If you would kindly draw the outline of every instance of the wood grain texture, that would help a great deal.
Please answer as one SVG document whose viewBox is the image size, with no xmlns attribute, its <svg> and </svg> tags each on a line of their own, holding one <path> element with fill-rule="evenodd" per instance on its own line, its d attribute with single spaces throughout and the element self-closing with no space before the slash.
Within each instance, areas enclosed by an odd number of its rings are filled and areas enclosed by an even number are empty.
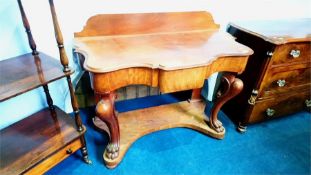
<svg viewBox="0 0 311 175">
<path fill-rule="evenodd" d="M 140 67 L 136 68 L 130 68 L 104 73 L 90 73 L 93 87 L 94 91 L 98 93 L 103 93 L 113 91 L 119 88 L 124 87 L 128 85 L 135 84 L 141 84 L 150 86 L 155 87 L 159 87 L 161 92 L 166 93 L 199 88 L 203 87 L 204 80 L 208 78 L 212 74 L 216 72 L 220 72 L 224 71 L 240 73 L 244 70 L 248 57 L 244 56 L 236 57 L 222 57 L 216 60 L 207 66 L 196 67 L 192 68 L 167 71 L 159 69 L 144 68 Z"/>
<path fill-rule="evenodd" d="M 103 155 L 106 164 L 109 168 L 113 168 L 119 164 L 125 155 L 129 147 L 139 138 L 150 133 L 161 130 L 178 127 L 184 127 L 193 129 L 208 135 L 215 138 L 222 139 L 224 136 L 225 130 L 219 133 L 213 130 L 207 125 L 208 119 L 204 113 L 205 104 L 202 102 L 196 102 L 190 103 L 185 101 L 178 103 L 158 106 L 144 109 L 121 113 L 120 112 L 118 116 L 120 127 L 120 152 L 117 158 L 112 160 L 105 156 L 106 154 Z M 101 130 L 108 132 L 106 124 L 96 117 L 94 121 L 95 126 Z"/>
<path fill-rule="evenodd" d="M 294 63 L 295 64 L 300 63 L 304 63 L 311 64 L 311 42 L 301 42 L 297 43 L 291 43 L 284 45 L 280 45 L 275 49 L 271 64 L 272 67 L 277 66 L 285 66 L 290 65 Z M 297 58 L 295 58 L 291 55 L 290 54 L 292 50 L 297 50 L 301 53 L 300 54 Z"/>
<path fill-rule="evenodd" d="M 249 48 L 234 41 L 234 39 L 229 34 L 215 30 L 204 30 L 202 31 L 194 31 L 158 34 L 117 36 L 119 35 L 111 36 L 85 37 L 75 38 L 75 51 L 80 53 L 85 56 L 84 68 L 90 72 L 103 73 L 133 67 L 143 67 L 155 69 L 168 70 L 184 69 L 208 65 L 218 58 L 228 56 L 247 56 L 253 53 Z"/>
<path fill-rule="evenodd" d="M 254 50 L 254 54 L 250 58 L 245 70 L 239 77 L 243 80 L 245 87 L 241 94 L 235 98 L 225 106 L 224 110 L 228 116 L 240 126 L 245 126 L 250 123 L 255 123 L 268 120 L 275 117 L 266 117 L 266 110 L 276 108 L 276 113 L 274 116 L 278 117 L 285 116 L 292 113 L 307 109 L 305 106 L 305 101 L 310 99 L 311 79 L 310 81 L 311 69 L 310 31 L 309 28 L 311 19 L 297 19 L 293 20 L 255 21 L 233 23 L 229 25 L 228 32 L 237 38 L 237 41 L 248 46 Z M 291 52 L 299 52 L 294 56 Z"/>
<path fill-rule="evenodd" d="M 1 143 L 0 141 L 1 155 L 0 174 L 21 174 L 42 163 L 46 160 L 54 162 L 55 164 L 62 160 L 62 156 L 57 156 L 58 158 L 54 159 L 52 155 L 72 142 L 72 141 L 80 139 L 84 132 L 77 132 L 75 128 L 75 123 L 73 119 L 55 106 L 55 113 L 51 111 L 47 108 L 40 111 L 0 131 Z M 44 165 L 40 165 L 39 167 L 44 167 Z M 43 169 L 39 171 L 47 171 Z"/>
<path fill-rule="evenodd" d="M 47 159 L 43 160 L 42 163 L 41 163 L 34 168 L 31 169 L 24 174 L 26 175 L 32 175 L 39 174 L 43 174 L 50 169 L 69 156 L 73 153 L 75 152 L 82 147 L 81 141 L 78 139 L 77 139 L 65 147 L 58 151 L 53 155 Z"/>
<path fill-rule="evenodd" d="M 305 18 L 301 19 L 296 19 L 270 20 L 245 21 L 235 22 L 228 24 L 233 27 L 251 34 L 252 35 L 260 38 L 269 42 L 277 45 L 282 44 L 296 42 L 300 42 L 311 41 L 311 33 L 310 28 L 311 18 Z"/>
<path fill-rule="evenodd" d="M 275 72 L 277 71 L 273 69 L 270 69 L 262 83 L 260 90 L 259 98 L 262 97 L 268 97 L 274 95 L 280 96 L 281 95 L 286 95 L 291 91 L 295 91 L 296 89 L 300 89 L 300 87 L 306 86 L 310 86 L 311 82 L 311 69 L 310 67 L 306 67 L 306 65 L 301 65 L 298 67 L 299 66 L 293 67 L 297 69 L 293 69 L 291 70 L 289 69 L 284 67 L 282 71 Z M 284 82 L 284 86 L 280 86 L 278 81 L 282 81 Z"/>
<path fill-rule="evenodd" d="M 306 100 L 311 100 L 310 97 L 311 97 L 310 92 L 310 86 L 302 90 L 302 89 L 298 92 L 296 92 L 281 96 L 273 96 L 273 98 L 267 99 L 262 100 L 258 101 L 254 108 L 251 112 L 250 118 L 248 122 L 251 123 L 256 123 L 272 119 L 278 118 L 283 116 L 292 114 L 299 111 L 304 110 L 310 111 L 310 107 L 306 107 Z M 267 113 L 268 108 L 274 110 L 274 114 L 272 116 L 268 116 Z"/>
<path fill-rule="evenodd" d="M 102 36 L 117 35 L 124 35 L 147 34 L 154 33 L 171 32 L 188 31 L 192 30 L 211 29 L 218 29 L 219 25 L 214 23 L 214 21 L 210 13 L 203 11 L 199 12 L 181 12 L 159 13 L 148 13 L 126 14 L 100 14 L 89 18 L 87 22 L 82 31 L 74 34 L 75 38 L 78 37 Z"/>
<path fill-rule="evenodd" d="M 210 14 L 205 12 L 185 12 L 181 13 L 167 13 L 120 15 L 100 15 L 90 18 L 83 31 L 75 35 L 75 51 L 81 54 L 85 58 L 84 67 L 90 74 L 92 86 L 95 92 L 97 101 L 95 124 L 103 131 L 110 132 L 110 140 L 104 154 L 105 164 L 112 169 L 121 161 L 126 151 L 134 141 L 145 134 L 158 130 L 176 127 L 187 127 L 195 129 L 217 138 L 223 138 L 224 130 L 217 118 L 218 111 L 223 104 L 237 93 L 239 88 L 230 88 L 231 84 L 235 85 L 240 83 L 229 82 L 228 89 L 228 95 L 220 99 L 214 111 L 210 128 L 206 123 L 203 111 L 204 105 L 199 102 L 188 103 L 184 102 L 145 109 L 120 114 L 117 119 L 114 109 L 114 99 L 110 95 L 117 89 L 128 85 L 137 84 L 158 87 L 163 93 L 202 88 L 205 79 L 217 71 L 224 71 L 240 73 L 244 70 L 249 55 L 252 54 L 252 50 L 236 42 L 233 37 L 224 32 L 220 32 L 218 26 L 214 23 Z"/>
<path fill-rule="evenodd" d="M 40 86 L 56 80 L 64 77 L 73 73 L 74 72 L 63 73 L 61 64 L 55 59 L 41 52 L 37 55 L 33 55 L 30 53 L 12 58 L 0 61 L 0 102 L 1 102 L 30 90 L 34 89 Z"/>
</svg>

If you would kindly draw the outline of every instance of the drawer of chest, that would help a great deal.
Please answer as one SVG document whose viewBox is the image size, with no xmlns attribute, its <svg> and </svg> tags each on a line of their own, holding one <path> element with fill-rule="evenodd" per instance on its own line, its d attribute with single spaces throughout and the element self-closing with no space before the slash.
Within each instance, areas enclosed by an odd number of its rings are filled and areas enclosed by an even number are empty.
<svg viewBox="0 0 311 175">
<path fill-rule="evenodd" d="M 268 71 L 267 75 L 262 83 L 261 93 L 260 96 L 263 97 L 271 95 L 273 95 L 281 93 L 286 93 L 289 91 L 297 90 L 302 87 L 310 84 L 311 82 L 311 68 L 307 68 L 304 66 L 296 66 L 293 70 L 288 70 L 286 69 L 290 67 L 285 67 L 281 69 L 275 70 L 277 69 L 272 69 Z"/>
<path fill-rule="evenodd" d="M 310 96 L 310 92 L 311 91 L 307 90 L 306 91 L 294 94 L 286 95 L 277 98 L 265 100 L 261 100 L 257 101 L 252 111 L 249 119 L 249 123 L 254 123 L 279 117 L 291 114 L 302 110 L 306 110 L 310 111 L 311 103 Z"/>
<path fill-rule="evenodd" d="M 306 62 L 310 61 L 311 57 L 310 55 L 311 49 L 310 42 L 303 42 L 299 43 L 291 43 L 278 46 L 277 47 L 273 53 L 272 62 L 273 65 L 282 64 L 288 64 L 300 62 Z"/>
</svg>

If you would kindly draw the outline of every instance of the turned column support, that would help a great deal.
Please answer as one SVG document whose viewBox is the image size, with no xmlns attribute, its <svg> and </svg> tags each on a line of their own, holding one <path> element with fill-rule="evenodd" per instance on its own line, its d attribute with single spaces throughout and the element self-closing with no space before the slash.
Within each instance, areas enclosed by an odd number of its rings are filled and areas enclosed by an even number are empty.
<svg viewBox="0 0 311 175">
<path fill-rule="evenodd" d="M 63 71 L 65 72 L 69 72 L 70 70 L 69 66 L 68 65 L 69 61 L 64 48 L 64 45 L 62 33 L 59 26 L 57 17 L 55 9 L 53 0 L 49 0 L 53 23 L 55 36 L 58 46 L 60 55 L 60 59 L 61 63 L 62 64 L 64 68 Z"/>
<path fill-rule="evenodd" d="M 221 87 L 220 91 L 218 92 L 216 101 L 213 108 L 212 107 L 211 115 L 209 123 L 210 127 L 216 131 L 217 132 L 222 132 L 224 131 L 224 127 L 223 127 L 221 122 L 218 120 L 218 116 L 217 116 L 220 109 L 227 101 L 231 99 L 242 91 L 243 87 L 243 83 L 240 79 L 236 78 L 234 74 L 229 73 L 225 73 L 222 78 Z"/>
<path fill-rule="evenodd" d="M 34 55 L 38 55 L 38 53 L 36 49 L 36 45 L 31 32 L 30 27 L 28 20 L 24 11 L 23 4 L 22 6 L 21 0 L 17 0 L 21 14 L 22 19 L 25 30 L 27 34 L 29 45 L 32 50 L 32 54 Z"/>
<path fill-rule="evenodd" d="M 115 105 L 116 94 L 113 92 L 103 93 L 105 94 L 96 95 L 99 97 L 98 102 L 96 108 L 96 117 L 97 117 L 104 122 L 105 122 L 108 127 L 110 136 L 110 141 L 106 148 L 105 154 L 104 156 L 112 160 L 118 157 L 119 156 L 120 144 L 120 132 L 119 125 L 116 113 L 114 103 Z"/>
</svg>

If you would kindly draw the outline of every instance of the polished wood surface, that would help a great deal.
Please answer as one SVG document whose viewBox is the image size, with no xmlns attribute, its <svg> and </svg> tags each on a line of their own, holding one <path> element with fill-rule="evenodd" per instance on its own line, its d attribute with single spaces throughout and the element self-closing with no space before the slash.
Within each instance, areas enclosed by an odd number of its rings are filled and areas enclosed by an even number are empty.
<svg viewBox="0 0 311 175">
<path fill-rule="evenodd" d="M 56 107 L 55 108 L 55 112 L 51 111 L 47 108 L 40 111 L 0 131 L 0 135 L 1 139 L 0 146 L 1 155 L 0 174 L 19 174 L 24 173 L 47 160 L 55 162 L 54 164 L 59 162 L 62 158 L 54 159 L 52 155 L 56 154 L 61 149 L 65 147 L 75 140 L 80 140 L 80 138 L 85 132 L 77 132 L 74 120 L 68 115 Z M 47 171 L 42 169 L 39 171 Z"/>
<path fill-rule="evenodd" d="M 184 127 L 193 129 L 201 132 L 210 136 L 214 138 L 222 139 L 225 133 L 225 129 L 221 132 L 217 132 L 209 127 L 207 124 L 209 121 L 208 117 L 204 113 L 205 103 L 201 101 L 191 102 L 191 103 L 186 101 L 167 105 L 163 105 L 149 108 L 132 111 L 121 113 L 118 115 L 120 127 L 120 150 L 118 158 L 112 160 L 107 157 L 106 150 L 103 156 L 106 164 L 109 168 L 113 168 L 119 164 L 123 158 L 125 154 L 131 145 L 138 139 L 143 136 L 156 131 L 172 128 L 180 127 Z M 103 121 L 96 117 L 94 121 L 95 126 L 101 130 L 110 133 L 107 126 Z"/>
<path fill-rule="evenodd" d="M 40 86 L 64 77 L 71 74 L 73 72 L 69 72 L 64 74 L 62 70 L 62 67 L 58 60 L 40 52 L 38 55 L 33 55 L 30 53 L 12 58 L 0 61 L 0 102 L 1 102 L 30 90 L 34 89 Z"/>
<path fill-rule="evenodd" d="M 55 38 L 58 45 L 60 57 L 60 61 L 63 66 L 63 71 L 66 75 L 66 78 L 70 95 L 71 104 L 73 109 L 73 112 L 75 117 L 75 121 L 78 132 L 85 132 L 82 130 L 84 130 L 80 116 L 79 108 L 77 100 L 75 95 L 73 86 L 70 75 L 66 74 L 72 71 L 68 64 L 69 64 L 66 52 L 65 51 L 63 38 L 58 21 L 54 4 L 54 0 L 49 0 L 49 2 L 52 18 L 54 30 Z M 93 163 L 89 160 L 87 151 L 86 142 L 84 137 L 83 134 L 80 138 L 80 140 L 82 145 L 81 150 L 82 156 L 83 154 L 83 160 L 88 164 Z"/>
<path fill-rule="evenodd" d="M 113 14 L 99 14 L 88 19 L 88 20 L 82 31 L 74 34 L 75 38 L 84 37 L 104 36 L 119 35 L 151 34 L 156 33 L 171 32 L 190 31 L 195 30 L 210 29 L 214 30 L 219 28 L 219 24 L 215 24 L 211 14 L 207 12 L 203 11 L 197 12 L 181 12 L 159 13 L 155 13 Z"/>
<path fill-rule="evenodd" d="M 248 122 L 251 123 L 256 123 L 268 120 L 277 118 L 293 113 L 293 111 L 298 111 L 305 110 L 310 111 L 310 107 L 311 106 L 307 107 L 306 102 L 307 99 L 310 99 L 310 86 L 298 92 L 296 91 L 293 93 L 281 96 L 276 96 L 275 98 L 265 99 L 258 101 L 256 105 L 252 111 Z M 270 114 L 269 112 L 270 109 Z"/>
<path fill-rule="evenodd" d="M 77 139 L 71 143 L 67 146 L 60 150 L 49 158 L 42 161 L 42 163 L 41 163 L 34 168 L 31 169 L 24 174 L 26 175 L 32 175 L 39 174 L 43 174 L 50 169 L 69 156 L 75 152 L 82 147 L 83 147 L 80 140 L 78 139 Z"/>
<path fill-rule="evenodd" d="M 42 85 L 44 90 L 49 108 L 44 109 L 4 129 L 0 130 L 0 174 L 42 174 L 54 166 L 80 148 L 84 162 L 90 163 L 88 157 L 84 135 L 86 129 L 82 125 L 70 77 L 73 72 L 68 68 L 68 63 L 65 65 L 61 52 L 61 60 L 63 66 L 55 59 L 41 52 L 37 52 L 35 43 L 31 33 L 29 24 L 22 5 L 21 0 L 17 0 L 18 3 L 32 53 L 31 53 L 0 61 L 0 101 L 8 100 L 13 97 L 29 91 Z M 75 117 L 74 119 L 53 105 L 53 101 L 49 92 L 48 83 L 64 77 L 66 77 L 68 84 Z M 56 16 L 53 1 L 50 0 L 52 16 L 55 21 Z M 61 31 L 56 31 L 58 36 Z M 63 49 L 63 45 L 58 45 Z M 10 116 L 1 116 L 5 118 Z M 53 25 L 58 25 L 57 22 Z"/>
<path fill-rule="evenodd" d="M 293 64 L 300 63 L 304 63 L 311 64 L 311 42 L 308 42 L 304 41 L 306 42 L 292 43 L 284 45 L 280 45 L 276 48 L 273 56 L 272 65 L 271 64 L 272 67 L 279 66 L 287 66 Z M 298 57 L 294 57 L 291 55 L 291 51 L 295 51 L 293 50 L 299 50 L 299 55 Z"/>
<path fill-rule="evenodd" d="M 89 19 L 83 31 L 75 34 L 75 51 L 85 58 L 84 67 L 90 74 L 91 84 L 96 96 L 96 115 L 95 126 L 99 122 L 107 124 L 100 130 L 109 131 L 110 140 L 104 154 L 104 159 L 109 168 L 115 167 L 121 160 L 129 146 L 139 137 L 152 131 L 181 126 L 193 128 L 214 136 L 213 132 L 223 135 L 216 138 L 223 138 L 224 128 L 218 118 L 218 113 L 223 104 L 240 92 L 243 86 L 243 82 L 235 78 L 235 74 L 243 72 L 249 56 L 253 50 L 234 41 L 233 37 L 226 33 L 219 31 L 219 27 L 208 12 L 181 12 L 179 13 L 170 13 L 107 15 L 97 15 Z M 120 88 L 134 84 L 158 87 L 162 93 L 182 91 L 202 88 L 204 80 L 217 71 L 228 71 L 226 78 L 223 94 L 215 105 L 209 122 L 198 129 L 198 122 L 191 124 L 194 119 L 190 111 L 195 110 L 203 111 L 196 108 L 188 107 L 176 111 L 174 105 L 151 108 L 155 112 L 134 111 L 128 117 L 121 117 L 123 113 L 118 115 L 114 107 L 115 91 Z M 161 110 L 161 116 L 157 116 L 152 123 L 146 113 L 157 113 Z M 132 129 L 122 135 L 122 126 Z M 172 111 L 168 119 L 165 111 Z M 121 148 L 123 142 L 127 144 L 126 149 Z M 140 116 L 138 121 L 135 116 Z M 137 133 L 133 138 L 133 132 Z M 186 117 L 177 118 L 181 115 Z M 134 120 L 139 122 L 133 123 Z"/>
<path fill-rule="evenodd" d="M 311 19 L 298 19 L 285 22 L 283 21 L 255 21 L 230 24 L 227 31 L 237 38 L 237 41 L 250 47 L 254 50 L 254 54 L 250 58 L 245 70 L 246 71 L 237 77 L 243 80 L 245 87 L 242 92 L 225 106 L 225 112 L 239 127 L 240 131 L 245 131 L 247 124 L 260 122 L 287 115 L 303 110 L 310 110 L 310 106 L 309 102 L 311 97 L 310 88 L 311 90 L 311 79 L 310 81 L 311 69 L 310 30 L 307 30 Z M 273 113 L 273 117 L 267 117 L 267 111 L 271 116 Z"/>
<path fill-rule="evenodd" d="M 311 34 L 310 29 L 311 25 L 311 18 L 306 18 L 302 19 L 292 19 L 274 20 L 240 21 L 230 23 L 231 26 L 240 30 L 245 31 L 250 34 L 277 45 L 282 44 L 288 43 L 297 42 L 311 41 Z"/>
<path fill-rule="evenodd" d="M 35 55 L 39 54 L 38 53 L 36 49 L 36 44 L 34 40 L 31 32 L 29 23 L 24 10 L 21 0 L 17 0 L 23 23 L 25 29 L 27 34 L 29 45 L 32 50 L 32 54 Z"/>
<path fill-rule="evenodd" d="M 85 56 L 84 68 L 89 71 L 99 73 L 109 72 L 126 68 L 135 67 L 143 67 L 155 69 L 168 70 L 184 69 L 208 65 L 218 58 L 228 56 L 249 56 L 252 52 L 250 49 L 234 41 L 234 40 L 229 34 L 215 30 L 205 30 L 201 31 L 180 32 L 157 34 L 139 35 L 115 36 L 83 37 L 75 39 L 75 50 Z"/>
</svg>

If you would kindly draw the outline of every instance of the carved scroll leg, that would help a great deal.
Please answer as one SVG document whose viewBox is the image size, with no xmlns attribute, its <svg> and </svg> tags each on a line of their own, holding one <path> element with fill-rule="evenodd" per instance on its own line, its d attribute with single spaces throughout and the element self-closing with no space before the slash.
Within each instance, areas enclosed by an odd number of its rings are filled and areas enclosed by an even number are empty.
<svg viewBox="0 0 311 175">
<path fill-rule="evenodd" d="M 236 78 L 235 79 L 235 75 L 228 73 L 227 73 L 223 75 L 222 82 L 222 88 L 223 90 L 217 95 L 219 96 L 216 101 L 213 108 L 212 108 L 210 120 L 210 127 L 214 129 L 217 132 L 222 132 L 224 131 L 224 127 L 223 127 L 221 122 L 218 120 L 218 116 L 217 116 L 220 109 L 223 105 L 225 103 L 229 100 L 233 98 L 235 96 L 240 93 L 243 88 L 243 83 L 240 79 Z"/>
<path fill-rule="evenodd" d="M 119 154 L 119 150 L 120 136 L 118 120 L 116 114 L 114 106 L 114 104 L 116 96 L 114 92 L 109 92 L 111 93 L 107 93 L 100 96 L 100 99 L 96 107 L 96 116 L 101 120 L 107 124 L 110 134 L 110 141 L 107 147 L 106 148 L 106 154 L 105 156 L 110 159 L 115 159 Z"/>
</svg>

